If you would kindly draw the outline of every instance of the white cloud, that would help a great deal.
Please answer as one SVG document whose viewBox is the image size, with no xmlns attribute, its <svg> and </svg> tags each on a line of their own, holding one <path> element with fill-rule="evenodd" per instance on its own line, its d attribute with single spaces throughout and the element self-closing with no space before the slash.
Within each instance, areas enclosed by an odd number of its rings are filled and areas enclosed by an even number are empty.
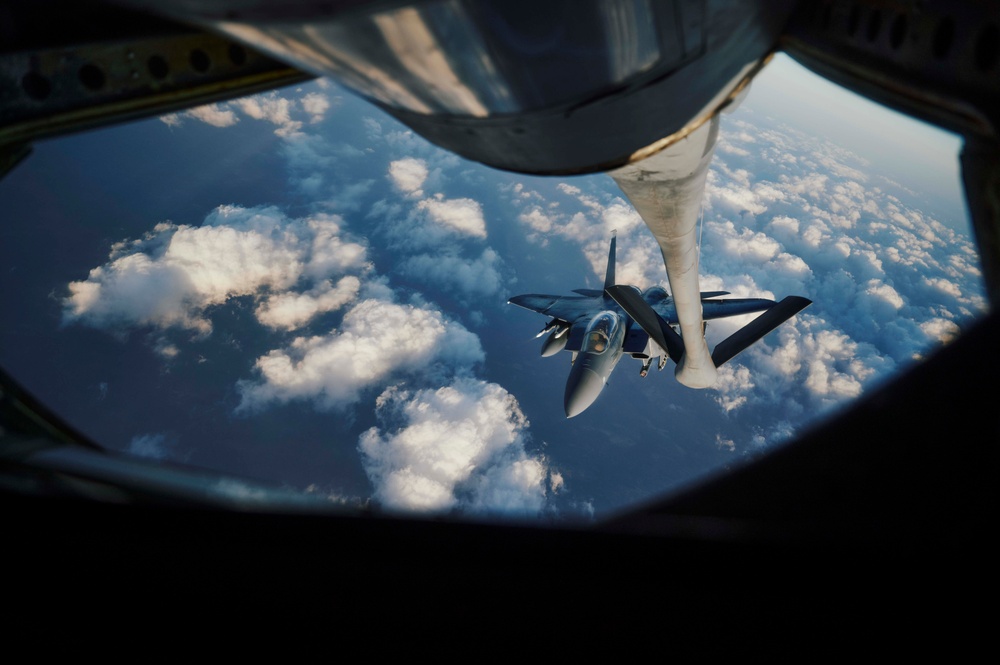
<svg viewBox="0 0 1000 665">
<path fill-rule="evenodd" d="M 331 100 L 322 92 L 308 92 L 297 100 L 283 97 L 276 90 L 268 93 L 253 95 L 222 103 L 216 103 L 198 107 L 179 113 L 166 114 L 160 117 L 161 121 L 170 126 L 175 127 L 181 125 L 184 119 L 193 119 L 220 128 L 233 126 L 240 121 L 239 113 L 252 119 L 268 122 L 276 126 L 275 134 L 286 139 L 302 137 L 303 121 L 296 118 L 296 113 L 300 118 L 304 113 L 308 118 L 310 123 L 315 124 L 322 121 L 331 107 Z"/>
<path fill-rule="evenodd" d="M 755 386 L 749 370 L 743 366 L 729 363 L 719 368 L 719 378 L 714 390 L 718 392 L 715 397 L 717 403 L 728 413 L 744 405 L 747 400 L 747 395 Z"/>
<path fill-rule="evenodd" d="M 666 276 L 658 248 L 638 213 L 621 197 L 607 197 L 604 204 L 594 195 L 586 194 L 577 186 L 559 182 L 556 189 L 577 202 L 583 209 L 572 211 L 549 205 L 548 209 L 538 203 L 546 201 L 538 192 L 526 190 L 520 184 L 512 203 L 523 208 L 517 219 L 530 230 L 528 240 L 544 247 L 548 244 L 548 236 L 555 236 L 579 243 L 596 276 L 603 279 L 607 264 L 608 246 L 612 232 L 617 232 L 618 261 L 616 275 L 619 283 L 648 286 L 665 281 Z"/>
<path fill-rule="evenodd" d="M 959 332 L 959 326 L 953 321 L 939 317 L 923 322 L 920 326 L 921 330 L 931 339 L 940 343 L 947 343 L 956 338 Z"/>
<path fill-rule="evenodd" d="M 309 400 L 322 409 L 341 407 L 357 401 L 364 390 L 384 383 L 397 374 L 421 374 L 428 378 L 437 375 L 444 376 L 483 361 L 484 356 L 478 337 L 435 309 L 368 299 L 358 303 L 346 313 L 340 328 L 325 335 L 296 338 L 288 348 L 274 350 L 256 360 L 255 368 L 260 378 L 239 383 L 242 398 L 238 411 L 252 411 L 270 403 L 283 403 L 295 400 Z"/>
<path fill-rule="evenodd" d="M 233 111 L 220 104 L 210 104 L 193 108 L 181 113 L 172 113 L 161 116 L 160 120 L 169 126 L 174 127 L 180 126 L 185 118 L 192 118 L 216 127 L 228 127 L 236 124 L 240 120 Z"/>
<path fill-rule="evenodd" d="M 423 159 L 407 158 L 390 162 L 388 175 L 390 180 L 397 189 L 405 194 L 415 197 L 423 196 L 422 188 L 428 176 L 429 171 L 426 163 Z"/>
<path fill-rule="evenodd" d="M 294 330 L 307 323 L 319 314 L 337 310 L 356 298 L 360 289 L 360 280 L 354 276 L 345 276 L 335 285 L 329 280 L 322 282 L 309 291 L 301 293 L 288 292 L 271 295 L 261 302 L 256 311 L 256 317 L 263 325 L 277 329 Z"/>
<path fill-rule="evenodd" d="M 70 295 L 64 299 L 63 321 L 69 323 L 77 322 L 100 328 L 150 326 L 161 328 L 179 327 L 207 335 L 213 329 L 205 310 L 232 297 L 275 294 L 292 289 L 303 278 L 318 282 L 350 270 L 359 271 L 365 269 L 366 251 L 363 245 L 341 239 L 338 217 L 322 214 L 303 219 L 290 219 L 275 208 L 246 209 L 235 206 L 221 206 L 210 214 L 201 228 L 162 222 L 140 240 L 115 244 L 108 263 L 91 270 L 87 279 L 68 284 Z"/>
<path fill-rule="evenodd" d="M 729 438 L 724 437 L 720 434 L 717 434 L 715 441 L 717 446 L 721 449 L 731 452 L 735 451 L 736 446 L 735 441 Z"/>
<path fill-rule="evenodd" d="M 180 353 L 180 349 L 165 338 L 157 338 L 154 344 L 154 351 L 167 360 L 177 357 Z"/>
<path fill-rule="evenodd" d="M 860 395 L 865 371 L 858 361 L 856 350 L 857 345 L 844 334 L 828 330 L 822 330 L 815 334 L 805 337 L 803 341 L 805 348 L 806 385 L 814 395 L 837 402 Z"/>
<path fill-rule="evenodd" d="M 540 207 L 535 206 L 519 215 L 519 220 L 533 230 L 543 233 L 549 233 L 554 228 L 554 222 L 551 216 L 545 212 Z"/>
<path fill-rule="evenodd" d="M 305 95 L 300 99 L 303 110 L 310 115 L 310 122 L 315 124 L 323 120 L 331 105 L 329 98 L 324 94 L 316 92 L 312 92 Z"/>
<path fill-rule="evenodd" d="M 480 204 L 476 201 L 468 198 L 452 199 L 446 199 L 439 193 L 433 198 L 424 199 L 418 203 L 417 208 L 426 213 L 430 220 L 443 228 L 465 236 L 480 238 L 485 238 L 487 234 L 485 222 Z"/>
<path fill-rule="evenodd" d="M 291 241 L 299 240 L 303 244 L 302 251 L 305 256 L 303 274 L 313 279 L 321 279 L 348 271 L 366 268 L 367 250 L 364 244 L 344 239 L 341 227 L 342 220 L 336 215 L 317 213 L 304 220 L 297 220 L 290 225 L 293 233 Z"/>
<path fill-rule="evenodd" d="M 280 96 L 277 92 L 266 93 L 238 99 L 229 103 L 251 118 L 258 120 L 264 120 L 278 126 L 274 132 L 280 136 L 291 136 L 299 132 L 303 122 L 292 119 L 291 115 L 295 105 L 294 101 Z M 316 106 L 315 100 L 311 103 Z"/>
<path fill-rule="evenodd" d="M 853 154 L 791 130 L 766 128 L 727 118 L 724 124 L 723 152 L 713 160 L 706 191 L 701 259 L 702 289 L 731 291 L 737 297 L 804 295 L 815 304 L 722 368 L 715 401 L 733 418 L 771 413 L 766 407 L 779 405 L 786 419 L 812 416 L 852 398 L 902 364 L 910 362 L 938 339 L 947 340 L 958 327 L 954 320 L 985 310 L 974 249 L 966 236 L 957 233 L 870 183 Z M 556 186 L 555 207 L 536 192 L 513 190 L 509 199 L 530 241 L 541 244 L 555 235 L 579 244 L 597 279 L 603 277 L 615 201 L 608 195 L 565 183 Z M 665 281 L 661 256 L 643 226 L 630 229 L 618 219 L 618 281 L 643 286 Z M 733 319 L 709 323 L 710 343 L 714 344 L 746 322 Z M 760 425 L 760 437 L 771 442 L 795 425 L 789 420 L 782 429 Z"/>
<path fill-rule="evenodd" d="M 863 291 L 865 298 L 859 299 L 859 303 L 878 321 L 887 321 L 893 319 L 904 306 L 905 302 L 898 292 L 890 285 L 874 279 L 868 281 Z"/>
<path fill-rule="evenodd" d="M 938 277 L 924 277 L 923 279 L 925 284 L 930 287 L 940 291 L 955 298 L 959 298 L 962 296 L 961 289 L 958 285 L 944 278 Z"/>
<path fill-rule="evenodd" d="M 197 107 L 185 112 L 185 115 L 199 120 L 215 127 L 228 127 L 237 123 L 238 119 L 235 114 L 230 110 L 221 108 L 218 104 L 211 104 L 209 105 Z"/>
<path fill-rule="evenodd" d="M 370 208 L 369 217 L 384 220 L 378 226 L 378 231 L 385 236 L 389 248 L 398 251 L 413 253 L 430 250 L 460 252 L 462 240 L 483 240 L 487 237 L 485 223 L 479 203 L 469 198 L 451 200 L 439 195 L 434 198 L 426 198 L 411 206 L 405 206 L 385 200 L 378 201 Z"/>
<path fill-rule="evenodd" d="M 377 412 L 382 425 L 364 432 L 358 441 L 365 469 L 375 488 L 375 497 L 385 509 L 395 511 L 442 512 L 460 508 L 467 512 L 535 516 L 545 507 L 549 470 L 544 458 L 529 455 L 524 448 L 524 433 L 528 424 L 514 397 L 499 385 L 475 379 L 460 379 L 442 388 L 411 391 L 392 387 L 378 398 Z M 553 487 L 561 486 L 561 475 L 551 480 Z"/>
<path fill-rule="evenodd" d="M 497 253 L 491 248 L 487 248 L 476 259 L 465 259 L 458 256 L 421 254 L 407 258 L 396 267 L 401 274 L 416 278 L 457 294 L 466 302 L 482 299 L 496 294 L 501 290 L 503 283 L 500 272 L 501 261 Z"/>
</svg>

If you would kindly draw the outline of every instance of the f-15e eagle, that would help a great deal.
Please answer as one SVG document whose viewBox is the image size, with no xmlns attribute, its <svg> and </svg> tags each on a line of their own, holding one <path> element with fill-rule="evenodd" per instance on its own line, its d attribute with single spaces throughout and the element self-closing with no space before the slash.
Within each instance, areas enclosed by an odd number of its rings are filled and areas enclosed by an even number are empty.
<svg viewBox="0 0 1000 665">
<path fill-rule="evenodd" d="M 662 286 L 653 286 L 643 291 L 636 286 L 615 284 L 616 238 L 613 234 L 610 246 L 604 290 L 577 289 L 577 296 L 530 294 L 514 296 L 508 302 L 553 318 L 537 335 L 549 334 L 540 353 L 545 358 L 564 350 L 572 353 L 572 365 L 565 392 L 564 406 L 567 417 L 575 417 L 595 402 L 620 358 L 629 355 L 643 363 L 639 374 L 645 378 L 654 358 L 658 358 L 658 369 L 662 370 L 668 357 L 676 363 L 680 362 L 685 350 L 684 342 L 675 329 L 678 319 L 673 299 Z M 716 346 L 710 357 L 715 367 L 720 366 L 757 341 L 810 304 L 810 299 L 791 295 L 778 302 L 761 298 L 720 298 L 730 293 L 724 291 L 700 292 L 703 319 L 708 320 L 759 312 L 763 313 Z"/>
</svg>

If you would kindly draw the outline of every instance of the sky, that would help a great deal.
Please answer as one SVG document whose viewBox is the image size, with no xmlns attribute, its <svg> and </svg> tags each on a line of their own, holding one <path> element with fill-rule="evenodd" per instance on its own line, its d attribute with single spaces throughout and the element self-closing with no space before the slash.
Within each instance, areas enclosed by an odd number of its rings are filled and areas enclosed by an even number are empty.
<svg viewBox="0 0 1000 665">
<path fill-rule="evenodd" d="M 493 170 L 438 149 L 327 79 L 47 142 L 0 183 L 0 200 L 12 223 L 0 230 L 0 263 L 4 268 L 0 365 L 81 431 L 111 449 L 166 464 L 194 465 L 311 494 L 349 510 L 541 521 L 598 520 L 746 463 L 783 444 L 950 340 L 987 308 L 958 182 L 958 138 L 882 109 L 809 74 L 781 54 L 766 67 L 737 111 L 725 115 L 705 194 L 701 252 L 702 288 L 751 297 L 805 296 L 815 303 L 721 369 L 718 387 L 698 392 L 675 383 L 671 368 L 639 378 L 640 362 L 624 358 L 597 402 L 580 416 L 567 420 L 561 408 L 570 355 L 542 358 L 536 334 L 548 319 L 505 303 L 520 292 L 561 294 L 602 285 L 611 230 L 618 232 L 618 281 L 643 287 L 667 283 L 656 242 L 608 175 L 542 179 Z M 710 346 L 748 321 L 750 316 L 709 323 Z"/>
</svg>

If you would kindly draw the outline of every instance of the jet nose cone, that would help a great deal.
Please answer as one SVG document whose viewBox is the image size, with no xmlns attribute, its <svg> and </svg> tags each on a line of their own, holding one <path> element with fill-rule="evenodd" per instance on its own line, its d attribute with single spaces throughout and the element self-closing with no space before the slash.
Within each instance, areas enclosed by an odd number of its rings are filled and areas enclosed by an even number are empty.
<svg viewBox="0 0 1000 665">
<path fill-rule="evenodd" d="M 604 386 L 604 382 L 600 376 L 591 370 L 578 365 L 571 373 L 567 383 L 564 404 L 565 411 L 568 418 L 574 417 L 585 410 L 594 402 Z"/>
</svg>

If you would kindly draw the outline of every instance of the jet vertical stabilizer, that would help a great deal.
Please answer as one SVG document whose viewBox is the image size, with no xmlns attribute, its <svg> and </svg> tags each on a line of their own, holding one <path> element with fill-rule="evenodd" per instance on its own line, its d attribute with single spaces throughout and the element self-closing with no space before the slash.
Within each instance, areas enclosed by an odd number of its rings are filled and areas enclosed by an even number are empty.
<svg viewBox="0 0 1000 665">
<path fill-rule="evenodd" d="M 616 251 L 616 231 L 613 231 L 609 251 L 604 287 L 605 291 L 616 284 L 615 277 Z"/>
</svg>

